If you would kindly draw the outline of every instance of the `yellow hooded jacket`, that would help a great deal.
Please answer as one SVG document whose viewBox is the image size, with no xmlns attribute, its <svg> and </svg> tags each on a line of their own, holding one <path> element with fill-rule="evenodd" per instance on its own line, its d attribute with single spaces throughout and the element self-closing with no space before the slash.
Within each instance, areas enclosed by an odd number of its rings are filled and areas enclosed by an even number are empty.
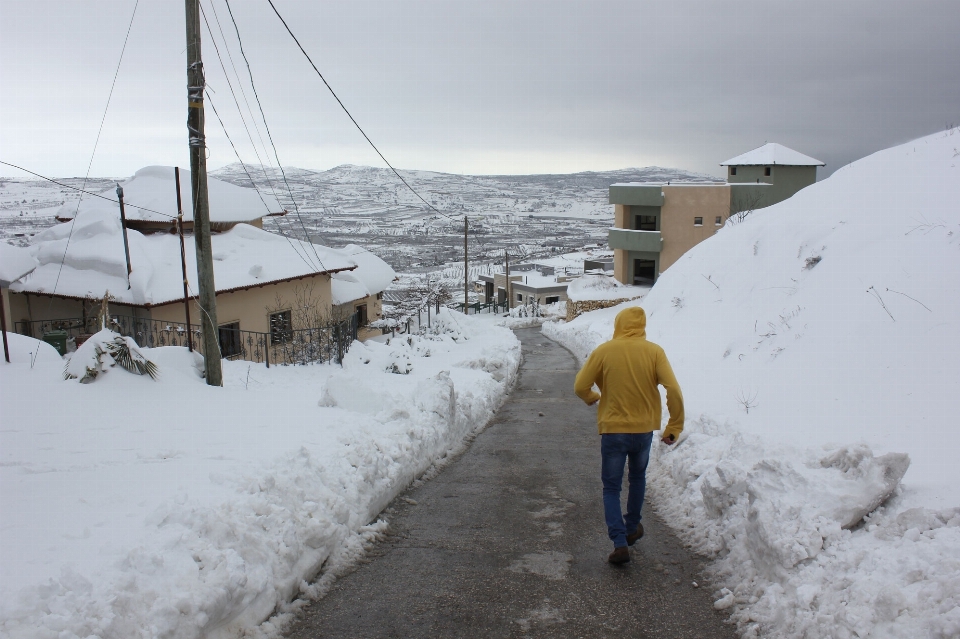
<svg viewBox="0 0 960 639">
<path fill-rule="evenodd" d="M 599 433 L 645 433 L 659 429 L 661 425 L 661 399 L 658 384 L 666 389 L 670 419 L 662 435 L 678 437 L 683 430 L 684 412 L 682 393 L 673 371 L 662 348 L 646 339 L 646 315 L 641 307 L 630 307 L 620 312 L 615 319 L 613 339 L 598 346 L 591 354 L 576 378 L 574 390 L 588 405 L 600 400 L 597 419 Z M 600 390 L 600 395 L 593 390 L 594 383 Z"/>
</svg>

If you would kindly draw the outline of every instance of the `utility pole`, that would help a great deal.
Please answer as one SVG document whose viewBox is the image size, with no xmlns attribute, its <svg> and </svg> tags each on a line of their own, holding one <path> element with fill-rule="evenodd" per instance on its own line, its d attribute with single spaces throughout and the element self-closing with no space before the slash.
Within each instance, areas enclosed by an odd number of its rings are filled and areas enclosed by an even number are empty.
<svg viewBox="0 0 960 639">
<path fill-rule="evenodd" d="M 205 83 L 201 53 L 199 0 L 185 0 L 186 20 L 188 95 L 188 118 L 187 122 L 189 137 L 195 244 L 196 249 L 203 350 L 207 385 L 222 386 L 222 373 L 216 307 L 216 296 L 211 243 L 207 181 L 203 102 Z"/>
<path fill-rule="evenodd" d="M 510 281 L 509 256 L 508 251 L 505 247 L 504 251 L 505 259 L 505 274 L 506 278 L 505 285 L 507 307 L 508 313 L 512 306 L 511 298 Z"/>
<path fill-rule="evenodd" d="M 468 292 L 469 280 L 468 255 L 468 219 L 466 215 L 464 217 L 464 268 L 465 272 L 464 281 L 464 314 L 468 315 Z"/>
</svg>

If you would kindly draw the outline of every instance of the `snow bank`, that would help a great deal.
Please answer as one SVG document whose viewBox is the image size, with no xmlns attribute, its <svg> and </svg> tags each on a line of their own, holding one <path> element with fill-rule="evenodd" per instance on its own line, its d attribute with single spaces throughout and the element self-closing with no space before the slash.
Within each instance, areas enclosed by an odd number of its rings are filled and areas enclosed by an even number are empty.
<svg viewBox="0 0 960 639">
<path fill-rule="evenodd" d="M 354 343 L 342 366 L 270 367 L 244 362 L 224 362 L 224 388 L 208 388 L 198 374 L 196 356 L 181 348 L 142 349 L 160 368 L 159 380 L 114 371 L 87 385 L 62 380 L 63 363 L 50 346 L 13 334 L 14 364 L 0 366 L 4 428 L 0 433 L 0 509 L 4 514 L 3 543 L 0 548 L 0 636 L 15 638 L 235 637 L 280 612 L 261 632 L 274 631 L 295 597 L 320 595 L 333 576 L 385 525 L 375 519 L 384 506 L 416 478 L 460 449 L 492 416 L 513 383 L 520 359 L 519 343 L 509 330 L 443 310 L 427 334 L 382 342 Z"/>
<path fill-rule="evenodd" d="M 639 287 L 629 286 L 622 284 L 611 275 L 594 273 L 588 273 L 569 282 L 567 289 L 567 297 L 573 301 L 631 299 L 640 297 L 645 294 L 648 289 Z"/>
<path fill-rule="evenodd" d="M 663 275 L 645 299 L 649 338 L 663 346 L 683 387 L 688 417 L 687 430 L 675 448 L 655 447 L 649 480 L 659 508 L 685 541 L 714 558 L 713 569 L 722 586 L 715 606 L 729 610 L 746 637 L 960 637 L 960 521 L 957 496 L 960 468 L 955 462 L 960 433 L 955 426 L 960 406 L 960 207 L 959 129 L 955 129 L 868 156 L 775 206 L 760 210 L 692 249 Z M 585 314 L 569 324 L 546 324 L 543 328 L 582 358 L 612 334 L 613 319 L 621 307 Z"/>
</svg>

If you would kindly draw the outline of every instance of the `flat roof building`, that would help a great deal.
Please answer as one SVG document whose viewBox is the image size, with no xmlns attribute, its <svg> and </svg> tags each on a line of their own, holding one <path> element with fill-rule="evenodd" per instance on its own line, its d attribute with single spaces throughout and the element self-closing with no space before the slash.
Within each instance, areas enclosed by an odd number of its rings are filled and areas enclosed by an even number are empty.
<svg viewBox="0 0 960 639">
<path fill-rule="evenodd" d="M 609 229 L 608 242 L 614 253 L 614 277 L 623 284 L 651 284 L 689 249 L 711 236 L 731 218 L 740 219 L 752 211 L 784 200 L 816 181 L 816 169 L 824 163 L 776 143 L 769 143 L 720 164 L 727 167 L 727 181 L 711 183 L 677 183 L 665 182 L 620 183 L 609 186 L 609 202 L 615 206 L 614 228 Z"/>
</svg>

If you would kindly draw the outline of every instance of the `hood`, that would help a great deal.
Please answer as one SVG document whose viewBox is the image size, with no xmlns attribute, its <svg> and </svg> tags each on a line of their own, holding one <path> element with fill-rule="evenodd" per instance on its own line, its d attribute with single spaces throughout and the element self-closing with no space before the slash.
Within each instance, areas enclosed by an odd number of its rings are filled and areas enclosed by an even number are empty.
<svg viewBox="0 0 960 639">
<path fill-rule="evenodd" d="M 646 315 L 644 309 L 638 306 L 634 306 L 625 309 L 617 314 L 615 320 L 613 338 L 646 338 L 645 328 L 646 326 Z"/>
</svg>

